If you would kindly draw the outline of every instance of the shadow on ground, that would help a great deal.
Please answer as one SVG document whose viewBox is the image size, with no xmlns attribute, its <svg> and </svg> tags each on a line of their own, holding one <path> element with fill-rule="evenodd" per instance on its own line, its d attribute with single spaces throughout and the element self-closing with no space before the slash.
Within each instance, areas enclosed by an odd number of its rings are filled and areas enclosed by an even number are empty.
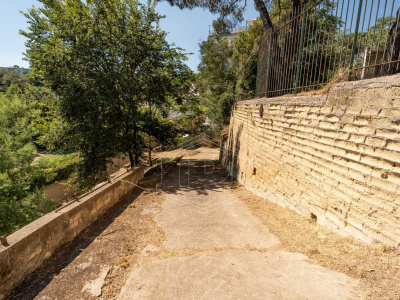
<svg viewBox="0 0 400 300">
<path fill-rule="evenodd" d="M 96 238 L 100 236 L 115 219 L 123 213 L 130 204 L 132 204 L 143 191 L 140 189 L 135 189 L 109 210 L 99 219 L 93 223 L 84 231 L 68 244 L 64 245 L 18 286 L 6 299 L 20 299 L 27 300 L 34 299 L 42 290 L 46 288 L 53 279 L 56 276 L 86 249 Z"/>
<path fill-rule="evenodd" d="M 167 178 L 162 182 L 158 186 L 169 193 L 178 195 L 183 191 L 191 191 L 195 192 L 199 195 L 206 195 L 210 192 L 220 192 L 221 190 L 226 188 L 235 189 L 234 180 L 224 169 L 218 160 L 208 160 L 186 159 L 182 159 L 180 163 L 176 167 L 172 169 Z"/>
</svg>

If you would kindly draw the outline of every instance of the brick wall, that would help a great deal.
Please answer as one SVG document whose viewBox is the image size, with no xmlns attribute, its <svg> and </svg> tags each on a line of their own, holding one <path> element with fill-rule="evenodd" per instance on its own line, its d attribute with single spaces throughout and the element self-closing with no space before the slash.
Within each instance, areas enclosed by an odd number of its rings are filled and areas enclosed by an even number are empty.
<svg viewBox="0 0 400 300">
<path fill-rule="evenodd" d="M 400 75 L 362 81 L 341 83 L 332 86 L 328 94 L 323 96 L 284 97 L 269 99 L 257 99 L 238 102 L 232 114 L 228 136 L 224 139 L 221 151 L 223 165 L 232 172 L 235 178 L 256 194 L 278 204 L 292 209 L 303 215 L 317 219 L 317 222 L 346 235 L 351 235 L 368 243 L 379 242 L 398 247 L 400 240 Z"/>
</svg>

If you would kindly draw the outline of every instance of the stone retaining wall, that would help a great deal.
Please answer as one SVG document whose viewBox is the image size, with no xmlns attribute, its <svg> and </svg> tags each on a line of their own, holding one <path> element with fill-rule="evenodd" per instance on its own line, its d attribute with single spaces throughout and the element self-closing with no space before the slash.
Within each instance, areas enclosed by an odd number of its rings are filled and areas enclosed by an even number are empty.
<svg viewBox="0 0 400 300">
<path fill-rule="evenodd" d="M 143 178 L 144 167 L 138 167 L 124 174 L 87 195 L 78 201 L 73 203 L 57 212 L 52 212 L 33 222 L 7 237 L 9 246 L 5 247 L 0 245 L 0 300 L 48 258 L 62 245 L 72 240 L 84 229 L 97 219 L 122 198 L 136 187 L 130 183 L 137 184 L 139 180 Z"/>
<path fill-rule="evenodd" d="M 224 166 L 231 171 L 235 177 L 251 191 L 264 198 L 290 208 L 305 216 L 316 219 L 321 224 L 347 235 L 349 234 L 368 243 L 379 242 L 398 247 L 400 242 L 400 75 L 361 81 L 340 83 L 332 86 L 328 94 L 323 96 L 306 96 L 259 99 L 238 102 L 233 112 L 228 133 L 223 142 L 221 156 Z"/>
</svg>

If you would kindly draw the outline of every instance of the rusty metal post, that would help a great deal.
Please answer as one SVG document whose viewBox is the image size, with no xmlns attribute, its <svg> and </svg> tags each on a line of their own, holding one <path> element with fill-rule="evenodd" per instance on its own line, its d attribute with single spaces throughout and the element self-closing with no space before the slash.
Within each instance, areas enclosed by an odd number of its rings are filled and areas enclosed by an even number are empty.
<svg viewBox="0 0 400 300">
<path fill-rule="evenodd" d="M 362 8 L 363 0 L 359 0 L 359 4 L 356 22 L 355 28 L 354 37 L 353 43 L 349 70 L 350 68 L 349 79 L 350 80 L 351 80 L 352 72 L 354 61 L 355 54 L 357 41 L 359 26 L 360 21 L 361 13 Z"/>
<path fill-rule="evenodd" d="M 273 37 L 273 33 L 271 33 L 270 38 L 269 52 L 268 63 L 267 76 L 266 89 L 265 94 L 267 98 L 268 96 L 269 82 L 270 78 L 271 60 L 272 53 Z"/>
<path fill-rule="evenodd" d="M 306 18 L 306 6 L 304 9 L 304 16 L 303 16 L 301 32 L 299 51 L 298 58 L 297 71 L 295 85 L 295 94 L 297 94 L 297 92 L 299 84 L 300 71 L 302 59 L 303 45 L 304 41 L 303 37 L 304 37 L 305 24 Z"/>
<path fill-rule="evenodd" d="M 1 236 L 0 239 L 1 245 L 6 246 L 8 245 L 8 242 L 6 236 Z"/>
</svg>

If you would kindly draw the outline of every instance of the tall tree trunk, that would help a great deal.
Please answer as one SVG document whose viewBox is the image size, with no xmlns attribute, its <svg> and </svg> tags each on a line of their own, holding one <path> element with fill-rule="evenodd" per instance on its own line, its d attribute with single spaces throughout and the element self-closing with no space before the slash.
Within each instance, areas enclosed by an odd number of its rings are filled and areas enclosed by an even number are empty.
<svg viewBox="0 0 400 300">
<path fill-rule="evenodd" d="M 149 166 L 152 166 L 152 149 L 151 145 L 152 141 L 151 136 L 148 136 L 148 152 L 149 162 Z"/>
<path fill-rule="evenodd" d="M 134 126 L 133 131 L 134 129 L 134 144 L 133 142 L 134 146 L 134 164 L 139 165 L 139 156 L 137 146 L 137 127 L 135 122 Z"/>
<path fill-rule="evenodd" d="M 148 152 L 149 166 L 152 166 L 152 162 L 151 151 L 152 151 L 151 144 L 151 137 L 149 133 L 148 138 Z M 151 123 L 152 113 L 151 108 L 151 104 L 150 97 L 148 102 L 149 110 L 149 120 Z"/>
<path fill-rule="evenodd" d="M 254 0 L 255 5 L 257 10 L 259 11 L 262 22 L 263 22 L 264 28 L 268 35 L 271 30 L 273 33 L 273 26 L 269 13 L 263 0 Z"/>
<path fill-rule="evenodd" d="M 395 21 L 391 27 L 388 37 L 387 47 L 384 54 L 384 63 L 386 63 L 399 60 L 400 48 L 400 7 L 397 12 Z M 391 75 L 400 72 L 400 65 L 398 61 L 394 63 L 384 64 L 381 70 L 381 75 Z"/>
<path fill-rule="evenodd" d="M 132 169 L 135 165 L 135 164 L 132 151 L 130 151 L 128 153 L 130 162 L 130 166 Z"/>
</svg>

